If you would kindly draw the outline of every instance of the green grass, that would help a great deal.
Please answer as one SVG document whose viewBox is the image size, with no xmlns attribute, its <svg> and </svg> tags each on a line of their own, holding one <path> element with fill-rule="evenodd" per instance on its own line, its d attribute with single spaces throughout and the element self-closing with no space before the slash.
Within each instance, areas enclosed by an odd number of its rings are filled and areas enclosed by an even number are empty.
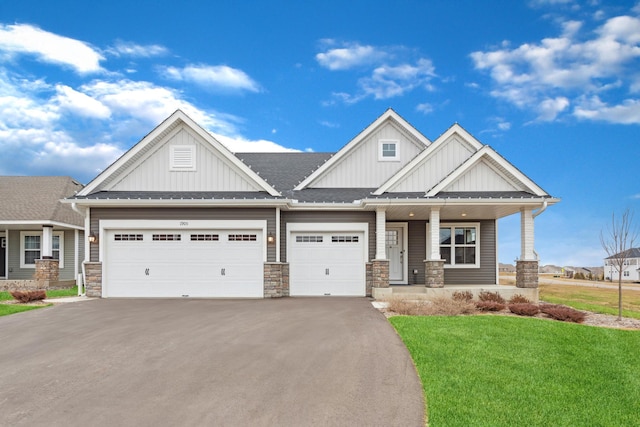
<svg viewBox="0 0 640 427">
<path fill-rule="evenodd" d="M 12 305 L 6 304 L 0 304 L 0 316 L 3 316 L 17 313 L 45 307 L 49 305 L 26 305 L 10 304 Z"/>
<path fill-rule="evenodd" d="M 541 285 L 539 288 L 540 299 L 546 302 L 558 304 L 563 304 L 577 309 L 612 315 L 618 315 L 618 290 L 577 286 L 549 285 Z M 640 319 L 640 291 L 623 289 L 623 316 L 626 317 Z"/>
<path fill-rule="evenodd" d="M 575 426 L 580 425 L 603 426 L 638 426 L 640 409 L 640 332 L 609 329 L 537 319 L 499 316 L 423 317 L 396 316 L 389 319 L 409 349 L 423 384 L 430 426 Z"/>
<path fill-rule="evenodd" d="M 67 289 L 51 290 L 46 291 L 47 298 L 55 298 L 71 296 L 77 296 L 78 289 L 76 285 L 72 288 Z M 9 292 L 2 291 L 4 292 L 0 292 L 0 301 L 5 300 L 13 300 L 13 298 Z"/>
</svg>

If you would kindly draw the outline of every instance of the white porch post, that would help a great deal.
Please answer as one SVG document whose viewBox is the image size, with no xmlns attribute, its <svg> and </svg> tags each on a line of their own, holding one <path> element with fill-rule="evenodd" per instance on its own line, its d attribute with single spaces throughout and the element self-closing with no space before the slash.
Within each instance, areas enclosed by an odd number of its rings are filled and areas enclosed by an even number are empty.
<svg viewBox="0 0 640 427">
<path fill-rule="evenodd" d="M 49 225 L 43 225 L 43 229 L 41 247 L 41 259 L 53 259 L 53 226 Z"/>
<path fill-rule="evenodd" d="M 431 208 L 430 212 L 429 223 L 429 234 L 430 256 L 429 260 L 436 260 L 436 261 L 441 259 L 440 250 L 440 209 L 436 207 L 437 208 Z"/>
<path fill-rule="evenodd" d="M 376 251 L 375 260 L 387 260 L 386 247 L 386 212 L 384 208 L 376 208 Z"/>
<path fill-rule="evenodd" d="M 521 255 L 520 260 L 525 261 L 535 261 L 536 259 L 534 249 L 534 222 L 532 210 L 531 208 L 521 208 Z"/>
<path fill-rule="evenodd" d="M 281 220 L 280 218 L 281 214 L 280 207 L 276 207 L 275 212 L 275 226 L 276 230 L 275 233 L 275 245 L 276 249 L 275 260 L 276 264 L 281 262 L 280 250 L 281 244 L 280 246 Z"/>
</svg>

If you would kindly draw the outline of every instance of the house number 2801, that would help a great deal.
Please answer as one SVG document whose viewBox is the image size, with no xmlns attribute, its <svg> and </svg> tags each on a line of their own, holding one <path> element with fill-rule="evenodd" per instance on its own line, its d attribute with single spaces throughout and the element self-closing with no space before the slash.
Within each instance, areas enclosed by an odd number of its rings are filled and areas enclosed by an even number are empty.
<svg viewBox="0 0 640 427">
<path fill-rule="evenodd" d="M 189 222 L 187 221 L 180 221 L 179 224 L 181 226 L 188 226 L 189 224 Z"/>
</svg>

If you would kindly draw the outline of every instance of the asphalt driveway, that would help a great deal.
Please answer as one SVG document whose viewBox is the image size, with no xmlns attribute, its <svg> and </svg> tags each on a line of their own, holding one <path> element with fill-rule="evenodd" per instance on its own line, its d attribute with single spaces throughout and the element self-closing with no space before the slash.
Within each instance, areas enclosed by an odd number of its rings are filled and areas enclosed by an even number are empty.
<svg viewBox="0 0 640 427">
<path fill-rule="evenodd" d="M 0 318 L 0 425 L 131 426 L 247 426 L 342 426 L 424 426 L 424 405 L 421 386 L 408 352 L 385 318 L 363 298 L 286 298 L 270 300 L 161 300 L 153 299 L 121 300 L 115 299 L 70 303 Z"/>
</svg>

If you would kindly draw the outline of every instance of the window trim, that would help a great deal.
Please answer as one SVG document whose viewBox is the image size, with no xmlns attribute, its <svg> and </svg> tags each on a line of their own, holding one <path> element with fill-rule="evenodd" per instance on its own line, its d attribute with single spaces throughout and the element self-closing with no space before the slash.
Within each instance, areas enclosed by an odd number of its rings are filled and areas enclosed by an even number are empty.
<svg viewBox="0 0 640 427">
<path fill-rule="evenodd" d="M 399 150 L 399 140 L 389 139 L 379 139 L 378 142 L 378 161 L 387 162 L 400 161 Z M 395 144 L 395 154 L 393 157 L 389 156 L 384 156 L 384 152 L 383 148 L 385 144 Z"/>
<path fill-rule="evenodd" d="M 444 269 L 467 269 L 472 268 L 476 269 L 481 267 L 480 262 L 481 255 L 480 232 L 480 222 L 471 222 L 459 223 L 454 222 L 450 223 L 440 223 L 440 227 L 437 231 L 439 235 L 441 228 L 450 228 L 452 232 L 451 255 L 452 264 L 444 264 Z M 455 264 L 455 228 L 469 228 L 472 227 L 476 229 L 476 241 L 475 243 L 476 255 L 474 264 Z M 466 245 L 462 247 L 468 247 L 471 245 Z M 443 245 L 439 245 L 439 247 Z"/>
<path fill-rule="evenodd" d="M 36 236 L 40 237 L 40 252 L 42 257 L 42 231 L 20 231 L 20 268 L 31 269 L 31 268 L 35 269 L 35 264 L 26 264 L 25 261 L 25 236 Z M 59 249 L 57 249 L 59 256 L 58 255 L 59 267 L 60 269 L 64 268 L 64 231 L 53 231 L 52 236 L 59 236 Z"/>
</svg>

